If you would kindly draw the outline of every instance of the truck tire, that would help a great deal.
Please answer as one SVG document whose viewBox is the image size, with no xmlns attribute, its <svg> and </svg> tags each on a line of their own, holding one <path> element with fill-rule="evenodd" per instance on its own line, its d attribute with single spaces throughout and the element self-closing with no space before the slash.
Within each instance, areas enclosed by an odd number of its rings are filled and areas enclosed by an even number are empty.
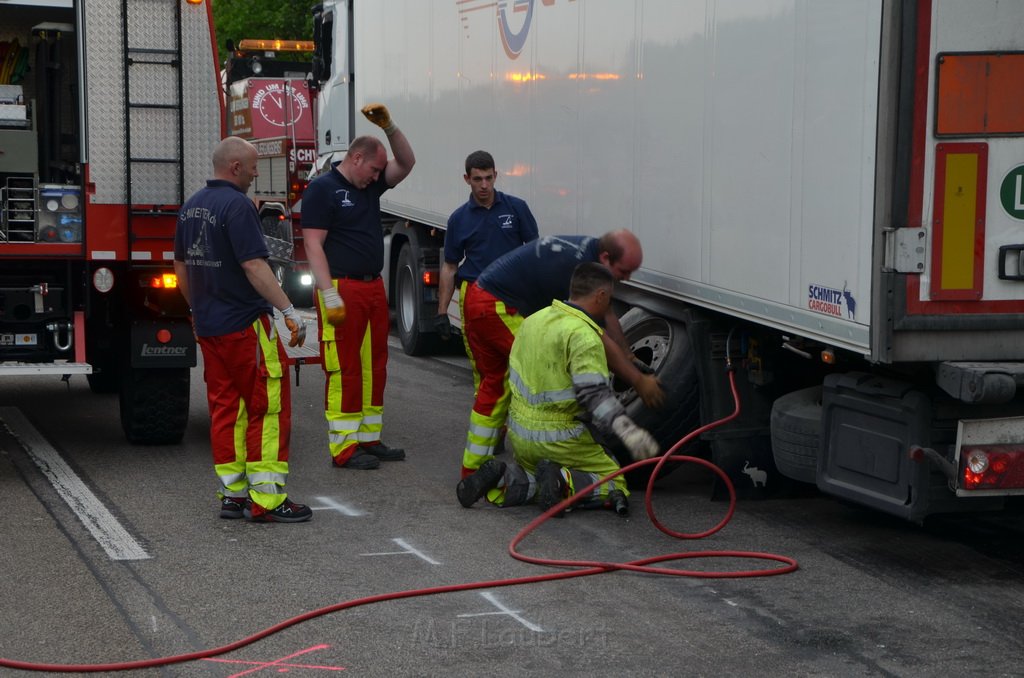
<svg viewBox="0 0 1024 678">
<path fill-rule="evenodd" d="M 405 353 L 411 356 L 419 356 L 437 352 L 439 339 L 436 334 L 420 330 L 422 301 L 423 297 L 422 278 L 419 263 L 410 244 L 406 243 L 402 247 L 399 254 L 395 276 L 395 288 L 396 292 L 395 313 L 398 334 Z"/>
<path fill-rule="evenodd" d="M 822 386 L 817 386 L 788 393 L 775 400 L 771 412 L 770 423 L 773 458 L 780 473 L 791 479 L 812 484 L 816 483 L 817 462 L 822 430 Z"/>
<path fill-rule="evenodd" d="M 659 378 L 665 391 L 665 405 L 659 410 L 651 410 L 644 405 L 635 390 L 616 379 L 615 387 L 628 415 L 637 425 L 647 429 L 658 442 L 663 453 L 677 443 L 680 439 L 700 425 L 700 394 L 696 363 L 685 326 L 681 323 L 660 317 L 640 308 L 632 308 L 619 319 L 623 332 L 634 354 L 652 369 Z M 653 464 L 626 474 L 629 485 L 638 489 L 649 480 Z M 622 466 L 633 462 L 632 455 L 616 439 L 611 446 L 614 455 Z M 694 455 L 700 442 L 693 441 L 676 453 Z M 661 473 L 665 475 L 680 464 L 666 464 Z"/>
<path fill-rule="evenodd" d="M 183 437 L 189 413 L 190 379 L 190 367 L 176 368 L 131 368 L 124 371 L 120 394 L 120 412 L 122 428 L 129 443 L 154 445 L 179 443 Z"/>
</svg>

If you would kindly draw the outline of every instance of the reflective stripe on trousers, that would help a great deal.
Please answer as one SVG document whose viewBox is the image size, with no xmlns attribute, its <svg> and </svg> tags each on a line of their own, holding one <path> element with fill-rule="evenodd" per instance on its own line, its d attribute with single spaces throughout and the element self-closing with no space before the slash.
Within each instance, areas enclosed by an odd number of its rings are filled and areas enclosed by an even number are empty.
<svg viewBox="0 0 1024 678">
<path fill-rule="evenodd" d="M 476 397 L 480 384 L 481 376 L 475 360 L 473 354 L 465 327 L 466 312 L 465 307 L 465 301 L 468 290 L 472 284 L 465 281 L 460 282 L 459 299 L 459 317 L 462 324 L 462 330 L 461 334 L 465 352 L 469 361 L 473 372 L 474 386 L 474 397 Z"/>
<path fill-rule="evenodd" d="M 527 438 L 520 435 L 521 427 L 513 427 L 514 421 L 510 421 L 508 436 L 517 462 L 531 474 L 535 472 L 536 466 L 541 460 L 546 459 L 571 470 L 570 487 L 583 488 L 600 478 L 619 470 L 620 466 L 592 437 L 582 424 L 580 435 L 570 436 L 571 430 L 551 431 L 530 431 Z M 629 492 L 623 474 L 603 484 L 595 491 L 594 495 L 604 498 L 611 489 L 619 489 L 628 496 Z M 584 478 L 588 474 L 596 474 L 586 482 L 579 482 L 578 478 Z"/>
<path fill-rule="evenodd" d="M 210 432 L 215 472 L 219 478 L 221 496 L 238 497 L 249 496 L 255 503 L 269 510 L 276 508 L 286 499 L 285 485 L 287 481 L 290 431 L 290 385 L 285 373 L 285 353 L 271 316 L 260 316 L 249 328 L 227 335 L 200 338 L 211 423 Z"/>
</svg>

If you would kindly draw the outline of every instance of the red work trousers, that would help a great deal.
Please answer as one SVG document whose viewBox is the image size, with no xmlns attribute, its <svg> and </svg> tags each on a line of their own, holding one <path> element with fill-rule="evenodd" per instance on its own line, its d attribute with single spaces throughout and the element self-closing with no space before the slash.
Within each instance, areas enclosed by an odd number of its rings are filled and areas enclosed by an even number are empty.
<svg viewBox="0 0 1024 678">
<path fill-rule="evenodd" d="M 322 365 L 326 375 L 324 406 L 329 432 L 329 450 L 336 464 L 343 464 L 355 453 L 357 445 L 380 441 L 383 419 L 383 401 L 387 372 L 388 348 L 387 343 L 390 326 L 388 305 L 383 283 L 380 278 L 370 281 L 341 278 L 332 281 L 346 306 L 346 320 L 338 328 L 325 323 L 322 297 L 318 294 L 318 320 L 320 329 Z"/>
<path fill-rule="evenodd" d="M 285 486 L 288 472 L 290 429 L 290 385 L 285 373 L 286 355 L 271 317 L 263 314 L 248 328 L 226 335 L 200 338 L 211 423 L 210 435 L 215 469 L 221 484 L 221 496 L 248 497 L 268 511 L 277 508 L 286 498 Z"/>
<path fill-rule="evenodd" d="M 508 375 L 509 354 L 522 318 L 517 311 L 474 283 L 467 289 L 464 303 L 463 330 L 475 371 L 480 374 L 463 456 L 462 477 L 472 474 L 494 453 L 507 417 L 509 400 Z"/>
</svg>

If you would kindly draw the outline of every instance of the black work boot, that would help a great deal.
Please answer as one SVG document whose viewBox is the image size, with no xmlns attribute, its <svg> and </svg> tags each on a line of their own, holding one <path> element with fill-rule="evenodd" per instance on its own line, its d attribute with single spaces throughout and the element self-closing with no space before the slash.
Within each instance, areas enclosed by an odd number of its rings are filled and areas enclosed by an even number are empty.
<svg viewBox="0 0 1024 678">
<path fill-rule="evenodd" d="M 339 468 L 345 468 L 359 470 L 371 470 L 379 468 L 381 462 L 379 458 L 367 452 L 362 447 L 358 447 L 345 463 L 338 463 L 337 458 L 332 461 L 333 466 Z"/>
<path fill-rule="evenodd" d="M 463 507 L 469 508 L 490 490 L 496 487 L 504 475 L 506 468 L 506 463 L 492 458 L 485 461 L 478 470 L 460 481 L 456 489 L 458 500 Z"/>
<path fill-rule="evenodd" d="M 388 447 L 381 442 L 377 442 L 367 445 L 361 444 L 358 446 L 360 450 L 373 456 L 382 461 L 397 461 L 405 459 L 405 450 L 401 448 L 396 448 Z"/>
<path fill-rule="evenodd" d="M 546 511 L 566 498 L 566 492 L 567 486 L 559 465 L 547 460 L 541 460 L 537 465 L 535 474 L 537 490 L 537 502 L 542 511 Z M 553 516 L 560 518 L 565 515 L 564 509 Z"/>
<path fill-rule="evenodd" d="M 250 499 L 247 503 L 244 512 L 245 517 L 252 522 L 270 522 L 293 523 L 308 521 L 312 516 L 312 511 L 308 506 L 295 503 L 288 499 L 274 509 L 268 510 L 257 505 Z"/>
</svg>

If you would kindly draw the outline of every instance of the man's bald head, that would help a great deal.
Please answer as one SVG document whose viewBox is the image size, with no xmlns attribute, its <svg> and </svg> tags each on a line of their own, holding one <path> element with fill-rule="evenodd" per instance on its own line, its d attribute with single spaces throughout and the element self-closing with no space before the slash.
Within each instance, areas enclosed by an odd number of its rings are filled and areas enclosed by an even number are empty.
<svg viewBox="0 0 1024 678">
<path fill-rule="evenodd" d="M 246 140 L 232 136 L 224 139 L 218 144 L 213 153 L 212 160 L 215 178 L 228 181 L 236 185 L 243 191 L 247 191 L 254 177 L 258 176 L 257 163 L 257 152 L 254 146 Z"/>
<path fill-rule="evenodd" d="M 638 238 L 630 231 L 626 229 L 620 229 L 603 234 L 599 242 L 599 261 L 611 271 L 617 280 L 629 280 L 630 276 L 641 266 L 643 257 L 642 247 Z"/>
</svg>

